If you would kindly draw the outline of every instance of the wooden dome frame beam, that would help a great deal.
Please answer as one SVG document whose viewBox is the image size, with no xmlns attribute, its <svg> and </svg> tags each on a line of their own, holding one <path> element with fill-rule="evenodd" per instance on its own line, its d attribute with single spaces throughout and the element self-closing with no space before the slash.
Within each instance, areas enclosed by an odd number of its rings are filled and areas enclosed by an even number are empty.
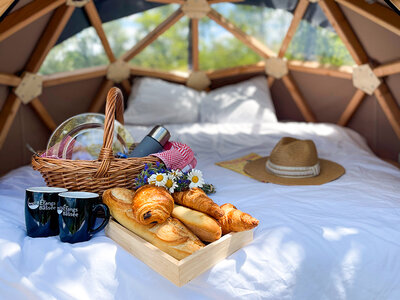
<svg viewBox="0 0 400 300">
<path fill-rule="evenodd" d="M 215 10 L 211 9 L 207 16 L 216 23 L 232 34 L 233 36 L 262 57 L 266 59 L 275 56 L 275 52 L 274 52 L 256 38 L 249 35 L 244 32 L 239 28 L 224 17 Z"/>
<path fill-rule="evenodd" d="M 183 17 L 183 13 L 180 8 L 179 8 L 166 19 L 150 32 L 141 40 L 129 50 L 119 58 L 126 62 L 127 62 L 140 53 L 149 45 L 157 39 L 160 35 L 166 31 Z M 99 112 L 101 108 L 104 104 L 104 100 L 107 93 L 109 89 L 113 84 L 112 80 L 104 79 L 98 91 L 92 101 L 89 108 L 89 112 Z"/>
<path fill-rule="evenodd" d="M 106 76 L 107 72 L 107 66 L 103 66 L 89 67 L 90 68 L 79 69 L 72 71 L 61 72 L 43 76 L 43 87 L 50 87 L 78 81 L 91 79 Z M 1 80 L 1 75 L 0 78 Z"/>
<path fill-rule="evenodd" d="M 50 50 L 54 46 L 76 7 L 65 5 L 66 1 L 62 0 L 50 1 L 38 0 L 30 3 L 8 16 L 0 26 L 0 41 L 20 30 L 39 18 L 55 9 L 56 9 L 47 25 L 26 66 L 24 72 L 37 73 Z M 3 145 L 22 101 L 12 91 L 6 100 L 0 113 L 0 148 Z M 84 6 L 90 21 L 101 41 L 104 49 L 111 63 L 116 60 L 103 30 L 101 20 L 98 14 L 97 10 L 92 1 L 90 1 Z M 41 102 L 39 98 L 35 98 L 29 103 L 46 126 L 52 131 L 57 127 L 55 122 L 50 115 Z M 0 82 L 15 87 L 21 82 L 21 78 L 17 76 L 4 73 L 0 75 Z M 124 80 L 121 84 L 129 94 L 131 89 L 129 80 Z M 76 76 L 82 80 L 84 76 Z M 45 82 L 43 86 L 47 86 Z M 107 86 L 113 85 L 109 83 Z M 59 78 L 58 81 L 63 80 Z"/>
<path fill-rule="evenodd" d="M 307 9 L 309 4 L 309 0 L 299 0 L 294 12 L 293 15 L 292 21 L 284 38 L 281 45 L 278 55 L 279 58 L 283 59 L 289 46 L 291 41 L 294 36 L 299 25 Z M 269 85 L 271 88 L 273 84 L 275 80 L 275 78 L 273 77 L 269 77 L 268 80 Z"/>
<path fill-rule="evenodd" d="M 116 59 L 111 48 L 103 28 L 102 26 L 102 22 L 98 13 L 96 6 L 95 6 L 93 1 L 89 1 L 84 7 L 88 17 L 91 24 L 95 30 L 102 44 L 104 50 L 108 58 L 111 63 L 116 61 Z"/>
<path fill-rule="evenodd" d="M 367 64 L 370 62 L 367 54 L 337 3 L 332 0 L 320 0 L 319 4 L 339 36 L 340 37 L 358 65 Z M 397 136 L 400 140 L 400 109 L 397 103 L 385 82 L 383 80 L 374 93 L 374 94 L 383 111 Z M 346 125 L 361 103 L 364 97 L 361 93 L 357 91 L 341 116 L 338 123 L 341 125 Z M 394 67 L 398 66 L 397 62 Z"/>
<path fill-rule="evenodd" d="M 25 72 L 37 73 L 47 54 L 54 45 L 70 17 L 75 7 L 63 5 L 67 0 L 35 0 L 7 16 L 0 24 L 0 42 L 56 8 L 29 61 L 25 68 Z M 283 58 L 310 2 L 315 0 L 299 0 L 291 23 L 277 55 L 261 42 L 245 33 L 213 9 L 208 13 L 208 17 L 227 30 L 251 49 L 266 59 L 273 57 Z M 324 11 L 332 25 L 358 65 L 369 63 L 369 58 L 341 10 L 334 0 L 316 0 Z M 343 5 L 400 36 L 400 25 L 394 17 L 394 12 L 379 3 L 369 4 L 354 0 L 335 0 Z M 105 77 L 109 66 L 100 66 L 43 76 L 43 88 L 91 78 Z M 316 62 L 287 61 L 288 70 L 347 79 L 352 79 L 352 68 L 347 66 L 337 67 L 322 65 Z M 162 34 L 182 18 L 184 14 L 180 7 L 120 58 L 127 62 L 142 51 Z M 373 93 L 377 99 L 396 134 L 400 139 L 400 111 L 397 103 L 383 81 Z M 6 100 L 0 113 L 0 147 L 2 146 L 20 105 L 21 101 L 12 91 Z M 89 1 L 84 8 L 91 24 L 95 29 L 111 65 L 117 61 L 113 53 L 103 29 L 101 20 L 93 2 Z M 186 73 L 157 70 L 130 65 L 130 74 L 137 76 L 150 76 L 185 84 L 190 76 Z M 316 121 L 316 119 L 290 73 L 281 78 L 288 89 L 293 99 L 306 121 Z M 256 64 L 216 70 L 209 70 L 204 73 L 211 79 L 216 79 L 237 74 L 265 72 L 265 61 Z M 361 103 L 365 95 L 363 91 L 357 90 L 339 120 L 338 124 L 346 125 Z M 199 71 L 198 26 L 198 19 L 191 18 L 192 34 L 192 71 Z M 103 104 L 105 95 L 114 82 L 105 78 L 91 104 L 90 111 L 99 111 Z M 37 96 L 29 103 L 50 130 L 54 129 L 56 125 Z M 373 69 L 374 74 L 380 78 L 394 74 L 400 73 L 400 59 L 378 66 Z M 0 73 L 0 84 L 16 87 L 21 83 L 22 77 L 12 74 Z M 151 2 L 185 4 L 185 0 L 147 0 Z M 131 88 L 129 80 L 125 79 L 120 83 L 128 93 Z M 212 4 L 224 2 L 240 2 L 241 0 L 228 1 L 224 0 L 209 0 L 207 4 Z M 275 79 L 269 75 L 268 81 L 271 87 Z"/>
<path fill-rule="evenodd" d="M 329 65 L 324 65 L 317 62 L 311 61 L 301 61 L 291 60 L 287 62 L 289 70 L 305 73 L 314 74 L 332 77 L 337 78 L 347 79 L 351 80 L 352 76 L 353 68 L 349 66 L 342 66 L 338 67 Z M 265 61 L 261 61 L 255 64 L 246 65 L 215 70 L 208 70 L 207 73 L 210 79 L 220 79 L 224 77 L 234 76 L 240 74 L 248 74 L 259 73 L 265 71 Z M 383 73 L 383 70 L 379 72 Z"/>
<path fill-rule="evenodd" d="M 35 0 L 8 15 L 5 19 L 0 22 L 0 42 L 10 36 L 29 25 L 30 24 L 65 3 L 65 0 Z"/>
<path fill-rule="evenodd" d="M 70 18 L 75 8 L 73 7 L 63 5 L 58 7 L 55 11 L 39 40 L 32 54 L 25 67 L 25 72 L 37 73 L 48 53 L 55 44 L 62 31 Z M 21 104 L 21 99 L 18 98 L 14 92 L 11 92 L 6 100 L 0 113 L 0 148 L 3 145 L 10 129 L 16 115 Z M 30 104 L 40 118 L 49 129 L 53 130 L 56 128 L 56 124 L 38 98 L 34 98 L 30 103 Z"/>
<path fill-rule="evenodd" d="M 43 75 L 43 87 L 48 87 L 60 85 L 77 81 L 102 77 L 106 75 L 107 71 L 107 65 L 92 67 L 56 73 L 48 75 Z M 305 61 L 297 61 L 293 60 L 288 62 L 288 69 L 295 71 L 332 77 L 337 78 L 352 79 L 352 67 L 348 66 L 343 66 L 337 67 L 329 65 L 323 65 L 317 62 Z M 265 62 L 261 61 L 255 64 L 246 65 L 215 70 L 208 70 L 206 72 L 210 79 L 217 79 L 241 74 L 250 74 L 263 72 L 265 69 Z M 186 72 L 167 71 L 130 65 L 131 74 L 138 76 L 151 76 L 179 83 L 185 83 L 184 78 L 188 77 Z M 386 76 L 400 72 L 395 70 L 395 66 L 400 67 L 400 61 L 378 66 L 374 71 L 378 77 Z M 0 84 L 12 86 L 17 86 L 21 80 L 20 77 L 10 74 L 0 73 Z"/>
<path fill-rule="evenodd" d="M 206 15 L 215 22 L 224 28 L 233 35 L 244 44 L 265 59 L 276 56 L 276 54 L 261 42 L 255 38 L 248 35 L 240 29 L 223 17 L 223 16 L 213 9 Z M 305 120 L 309 122 L 316 122 L 317 120 L 314 114 L 304 98 L 292 77 L 288 74 L 283 77 L 283 81 L 292 97 L 296 105 L 300 111 Z M 273 84 L 269 80 L 269 85 Z M 300 0 L 300 3 L 305 1 L 304 0 Z"/>
<path fill-rule="evenodd" d="M 366 1 L 348 0 L 335 0 L 340 4 L 350 9 L 360 15 L 364 17 L 394 33 L 400 36 L 400 26 L 399 17 L 396 12 L 376 2 L 370 4 Z"/>
<path fill-rule="evenodd" d="M 213 9 L 207 14 L 207 16 L 228 31 L 244 44 L 265 59 L 276 56 L 276 54 L 261 42 L 255 38 L 247 34 L 223 17 L 223 16 Z M 304 119 L 308 122 L 317 122 L 315 115 L 311 109 L 291 75 L 287 73 L 282 79 L 296 105 L 300 111 Z M 283 56 L 298 25 L 308 5 L 308 0 L 300 0 L 296 8 L 296 17 L 294 17 L 289 28 L 290 33 L 285 36 L 283 47 L 284 47 L 283 51 L 280 51 L 281 55 Z M 268 82 L 270 86 L 274 83 L 269 76 Z"/>
<path fill-rule="evenodd" d="M 93 1 L 89 1 L 84 7 L 89 19 L 90 23 L 94 28 L 100 40 L 104 50 L 108 58 L 110 63 L 113 63 L 117 60 L 113 52 L 109 43 L 106 35 L 103 28 L 101 19 L 99 15 L 96 7 Z M 98 111 L 101 109 L 102 105 L 100 105 L 99 101 L 104 99 L 108 91 L 114 83 L 113 81 L 108 79 L 104 79 L 93 101 L 89 108 L 89 112 Z M 124 79 L 121 83 L 126 93 L 130 95 L 131 89 L 131 85 L 129 79 Z"/>
<path fill-rule="evenodd" d="M 0 73 L 0 84 L 9 86 L 14 87 L 18 86 L 20 84 L 21 80 L 21 78 L 15 75 L 11 74 L 4 73 Z"/>
<path fill-rule="evenodd" d="M 150 32 L 141 40 L 129 50 L 126 53 L 122 55 L 121 59 L 127 62 L 132 59 L 140 53 L 148 46 L 153 42 L 161 35 L 181 19 L 184 15 L 183 11 L 179 8 L 174 12 L 155 28 Z"/>
<path fill-rule="evenodd" d="M 381 77 L 392 75 L 398 73 L 400 73 L 400 60 L 396 60 L 396 61 L 391 62 L 377 67 L 373 70 L 376 76 Z"/>
<path fill-rule="evenodd" d="M 8 10 L 12 9 L 14 2 L 14 0 L 4 0 L 0 2 L 0 21 L 1 23 L 1 18 Z"/>
<path fill-rule="evenodd" d="M 198 71 L 200 70 L 199 65 L 199 20 L 197 19 L 191 19 L 190 22 L 191 22 L 190 27 L 191 25 L 191 45 L 192 69 L 194 71 Z"/>
</svg>

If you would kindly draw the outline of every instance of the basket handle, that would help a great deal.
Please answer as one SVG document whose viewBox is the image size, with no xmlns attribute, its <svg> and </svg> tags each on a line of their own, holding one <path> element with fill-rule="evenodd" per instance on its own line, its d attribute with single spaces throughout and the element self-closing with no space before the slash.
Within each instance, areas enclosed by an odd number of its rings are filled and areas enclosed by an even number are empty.
<svg viewBox="0 0 400 300">
<path fill-rule="evenodd" d="M 108 172 L 111 162 L 114 158 L 113 153 L 112 146 L 114 134 L 114 126 L 115 114 L 117 120 L 122 124 L 124 124 L 123 111 L 124 111 L 123 102 L 123 96 L 121 90 L 113 86 L 109 91 L 107 95 L 105 113 L 105 121 L 104 128 L 103 145 L 99 154 L 98 160 L 102 161 L 94 177 L 102 177 Z"/>
</svg>

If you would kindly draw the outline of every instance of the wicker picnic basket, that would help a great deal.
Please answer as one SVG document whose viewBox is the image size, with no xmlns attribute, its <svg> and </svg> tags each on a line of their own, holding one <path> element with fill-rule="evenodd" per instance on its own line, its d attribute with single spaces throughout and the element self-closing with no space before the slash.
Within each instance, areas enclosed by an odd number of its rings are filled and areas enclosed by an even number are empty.
<svg viewBox="0 0 400 300">
<path fill-rule="evenodd" d="M 118 88 L 112 87 L 108 93 L 106 102 L 103 144 L 99 155 L 98 160 L 77 160 L 61 159 L 41 157 L 35 154 L 32 158 L 32 165 L 33 169 L 39 171 L 48 186 L 66 188 L 71 191 L 81 191 L 94 192 L 101 195 L 105 190 L 116 187 L 121 187 L 131 189 L 135 188 L 135 179 L 143 170 L 146 163 L 155 163 L 160 160 L 156 157 L 152 156 L 137 158 L 116 159 L 113 155 L 112 145 L 114 133 L 114 123 L 115 117 L 122 124 L 124 124 L 123 113 L 123 97 L 121 92 Z"/>
</svg>

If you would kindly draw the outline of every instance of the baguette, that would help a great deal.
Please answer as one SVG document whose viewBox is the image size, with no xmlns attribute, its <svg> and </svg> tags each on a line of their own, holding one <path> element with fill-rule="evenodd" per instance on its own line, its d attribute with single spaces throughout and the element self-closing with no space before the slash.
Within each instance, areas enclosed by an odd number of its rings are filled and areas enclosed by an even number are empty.
<svg viewBox="0 0 400 300">
<path fill-rule="evenodd" d="M 208 242 L 212 242 L 217 240 L 221 237 L 222 233 L 221 227 L 217 221 L 206 214 L 186 207 L 175 204 L 172 212 L 172 216 L 178 219 L 185 225 L 198 237 L 203 241 Z"/>
<path fill-rule="evenodd" d="M 132 203 L 131 202 L 128 209 L 126 205 L 128 200 L 129 199 L 132 201 L 133 197 L 129 198 L 129 194 L 126 189 L 113 189 L 103 192 L 103 201 L 109 208 L 112 216 L 122 225 L 134 233 L 178 260 L 180 260 L 190 255 L 205 246 L 200 240 L 177 219 L 170 217 L 164 223 L 158 224 L 143 225 L 136 221 L 131 207 Z"/>
<path fill-rule="evenodd" d="M 113 200 L 111 201 L 118 203 L 118 207 L 115 207 L 121 210 L 126 210 L 131 208 L 132 207 L 132 203 L 135 193 L 134 191 L 128 189 L 122 188 L 113 188 L 107 192 L 109 197 Z"/>
</svg>

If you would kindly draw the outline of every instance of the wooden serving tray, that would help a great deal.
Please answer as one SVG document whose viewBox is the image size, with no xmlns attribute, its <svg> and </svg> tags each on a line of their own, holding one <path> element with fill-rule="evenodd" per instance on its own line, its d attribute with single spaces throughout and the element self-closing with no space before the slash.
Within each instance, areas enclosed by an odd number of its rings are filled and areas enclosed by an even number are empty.
<svg viewBox="0 0 400 300">
<path fill-rule="evenodd" d="M 105 230 L 106 235 L 112 239 L 130 253 L 142 261 L 155 271 L 163 276 L 178 286 L 182 286 L 187 283 L 236 251 L 253 240 L 253 230 L 233 233 L 225 235 L 218 240 L 197 251 L 191 255 L 179 261 L 138 236 L 118 223 L 111 219 Z"/>
</svg>

